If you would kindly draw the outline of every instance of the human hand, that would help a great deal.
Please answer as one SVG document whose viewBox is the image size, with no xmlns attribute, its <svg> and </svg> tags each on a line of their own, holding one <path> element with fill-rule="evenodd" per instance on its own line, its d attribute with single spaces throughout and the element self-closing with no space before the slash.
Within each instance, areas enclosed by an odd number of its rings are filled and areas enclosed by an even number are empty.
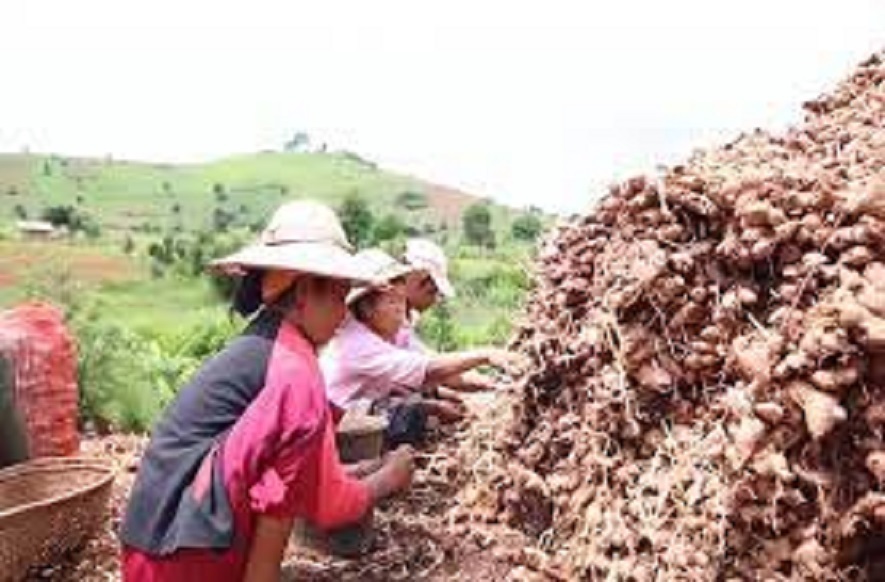
<svg viewBox="0 0 885 582">
<path fill-rule="evenodd" d="M 414 449 L 408 445 L 403 445 L 390 452 L 384 457 L 384 461 L 381 471 L 384 481 L 392 493 L 406 488 L 410 485 L 414 471 Z"/>
<path fill-rule="evenodd" d="M 424 407 L 430 417 L 435 416 L 444 422 L 455 422 L 464 418 L 467 412 L 466 406 L 462 402 L 458 402 L 439 400 L 424 400 Z"/>
</svg>

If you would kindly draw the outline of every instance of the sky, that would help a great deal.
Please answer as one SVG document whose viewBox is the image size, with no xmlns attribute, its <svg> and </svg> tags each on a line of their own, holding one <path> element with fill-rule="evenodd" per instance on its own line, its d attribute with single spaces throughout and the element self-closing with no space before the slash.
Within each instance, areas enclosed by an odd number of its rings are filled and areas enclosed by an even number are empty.
<svg viewBox="0 0 885 582">
<path fill-rule="evenodd" d="M 582 211 L 613 181 L 685 158 L 694 148 L 722 143 L 755 126 L 778 130 L 801 119 L 800 103 L 829 89 L 870 53 L 885 48 L 885 0 L 610 0 L 606 1 L 360 0 L 3 0 L 0 4 L 0 151 L 35 151 L 159 161 L 192 162 L 279 147 L 296 131 L 306 130 L 315 141 L 355 151 L 385 166 L 518 206 L 535 205 L 553 211 Z"/>
</svg>

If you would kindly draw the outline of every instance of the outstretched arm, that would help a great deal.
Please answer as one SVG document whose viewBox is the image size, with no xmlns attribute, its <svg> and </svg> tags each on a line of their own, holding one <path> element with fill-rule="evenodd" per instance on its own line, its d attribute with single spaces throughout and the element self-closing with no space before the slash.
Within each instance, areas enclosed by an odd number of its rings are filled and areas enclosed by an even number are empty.
<svg viewBox="0 0 885 582">
<path fill-rule="evenodd" d="M 501 369 L 505 369 L 520 365 L 521 356 L 505 350 L 493 348 L 486 348 L 477 350 L 435 355 L 431 356 L 425 376 L 425 386 L 431 386 L 441 384 L 449 384 L 451 380 L 456 379 L 464 373 L 484 365 L 488 365 Z"/>
</svg>

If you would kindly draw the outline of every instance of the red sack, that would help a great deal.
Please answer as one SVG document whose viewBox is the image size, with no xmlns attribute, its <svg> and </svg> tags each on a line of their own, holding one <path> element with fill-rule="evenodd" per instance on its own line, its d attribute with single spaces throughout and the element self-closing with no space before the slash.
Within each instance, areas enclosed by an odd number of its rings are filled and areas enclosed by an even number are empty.
<svg viewBox="0 0 885 582">
<path fill-rule="evenodd" d="M 24 304 L 0 313 L 0 352 L 12 365 L 13 402 L 25 427 L 28 450 L 32 458 L 46 456 L 68 456 L 79 450 L 78 417 L 77 360 L 74 340 L 64 324 L 63 313 L 57 308 L 47 304 L 33 302 Z"/>
</svg>

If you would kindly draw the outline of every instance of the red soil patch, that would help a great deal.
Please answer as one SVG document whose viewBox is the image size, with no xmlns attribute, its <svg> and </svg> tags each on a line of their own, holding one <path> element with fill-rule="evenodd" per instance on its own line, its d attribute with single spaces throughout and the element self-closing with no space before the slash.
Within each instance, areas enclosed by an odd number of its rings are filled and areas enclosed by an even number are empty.
<svg viewBox="0 0 885 582">
<path fill-rule="evenodd" d="M 98 283 L 127 280 L 136 275 L 135 266 L 128 258 L 108 253 L 102 249 L 78 246 L 70 244 L 54 242 L 20 242 L 20 243 L 0 245 L 0 286 L 9 286 L 38 273 L 43 268 L 49 269 L 58 268 L 69 272 L 76 280 L 88 283 Z"/>
<path fill-rule="evenodd" d="M 481 198 L 456 189 L 427 182 L 424 182 L 425 190 L 429 207 L 433 210 L 433 214 L 442 218 L 445 223 L 451 226 L 457 225 L 461 219 L 462 214 L 467 207 L 481 200 Z"/>
<path fill-rule="evenodd" d="M 15 277 L 10 273 L 3 270 L 0 274 L 0 288 L 9 286 L 13 285 L 15 281 Z"/>
</svg>

